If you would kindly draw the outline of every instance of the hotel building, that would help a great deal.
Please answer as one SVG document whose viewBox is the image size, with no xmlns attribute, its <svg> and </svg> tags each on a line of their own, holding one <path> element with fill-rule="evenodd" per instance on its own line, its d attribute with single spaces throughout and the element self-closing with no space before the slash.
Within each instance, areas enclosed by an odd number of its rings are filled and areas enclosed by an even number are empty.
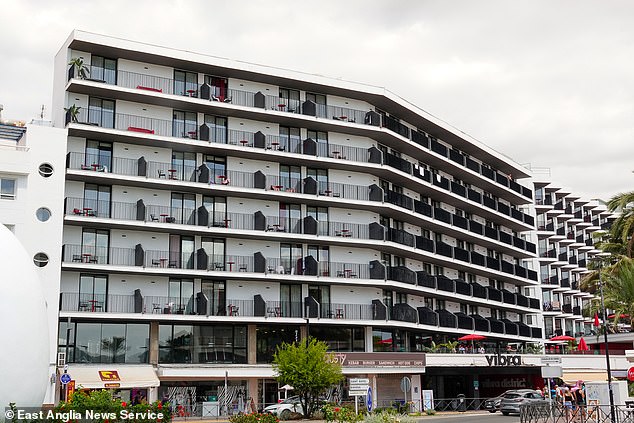
<svg viewBox="0 0 634 423">
<path fill-rule="evenodd" d="M 376 404 L 402 397 L 398 384 L 404 375 L 412 379 L 410 399 L 431 388 L 437 397 L 488 395 L 475 381 L 485 376 L 493 390 L 503 378 L 524 378 L 524 386 L 539 379 L 539 367 L 518 365 L 516 377 L 507 368 L 473 361 L 457 368 L 445 354 L 435 354 L 438 345 L 472 333 L 486 338 L 478 344 L 492 352 L 543 342 L 542 307 L 546 300 L 570 306 L 570 313 L 548 315 L 546 333 L 581 329 L 581 293 L 571 290 L 577 270 L 544 261 L 541 245 L 549 250 L 563 212 L 571 208 L 556 248 L 584 252 L 595 208 L 574 202 L 557 209 L 558 194 L 552 194 L 553 206 L 536 205 L 553 234 L 535 230 L 532 183 L 529 170 L 385 89 L 75 31 L 56 55 L 53 105 L 55 125 L 68 130 L 59 311 L 59 351 L 78 387 L 119 387 L 124 397 L 170 398 L 182 404 L 223 403 L 251 397 L 259 404 L 276 402 L 278 390 L 270 363 L 276 346 L 309 336 L 326 341 L 342 361 L 347 376 L 369 378 Z M 538 263 L 549 272 L 560 271 L 557 288 L 539 284 Z M 568 242 L 568 223 L 586 227 Z M 100 371 L 117 371 L 116 380 L 104 379 Z"/>
</svg>

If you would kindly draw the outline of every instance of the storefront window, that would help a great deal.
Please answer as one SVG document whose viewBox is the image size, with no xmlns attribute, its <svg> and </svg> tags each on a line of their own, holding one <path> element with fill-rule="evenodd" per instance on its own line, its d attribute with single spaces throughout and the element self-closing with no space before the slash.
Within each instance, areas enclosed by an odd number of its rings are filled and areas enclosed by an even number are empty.
<svg viewBox="0 0 634 423">
<path fill-rule="evenodd" d="M 361 352 L 365 351 L 364 332 L 364 328 L 341 328 L 319 327 L 313 327 L 311 330 L 310 336 L 327 343 L 330 351 L 337 352 L 346 352 L 357 351 Z"/>
<path fill-rule="evenodd" d="M 149 324 L 141 324 L 84 323 L 80 322 L 73 324 L 75 330 L 70 333 L 67 362 L 86 363 L 147 363 L 149 346 Z M 60 323 L 59 352 L 66 352 L 66 331 L 67 325 L 64 321 Z"/>
<path fill-rule="evenodd" d="M 299 336 L 299 327 L 289 326 L 279 327 L 281 326 L 260 326 L 256 329 L 257 333 L 257 348 L 256 357 L 257 363 L 270 363 L 272 360 L 277 347 L 285 343 L 292 343 L 300 340 Z"/>
<path fill-rule="evenodd" d="M 246 363 L 247 331 L 246 326 L 215 326 L 209 325 L 203 326 L 159 325 L 159 362 L 166 363 Z"/>
</svg>

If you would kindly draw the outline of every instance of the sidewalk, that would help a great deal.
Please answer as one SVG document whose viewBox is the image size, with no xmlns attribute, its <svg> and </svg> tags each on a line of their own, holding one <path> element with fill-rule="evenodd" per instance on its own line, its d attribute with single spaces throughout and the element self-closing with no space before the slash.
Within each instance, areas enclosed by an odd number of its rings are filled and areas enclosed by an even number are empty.
<svg viewBox="0 0 634 423">
<path fill-rule="evenodd" d="M 472 410 L 470 411 L 462 412 L 454 411 L 438 412 L 434 415 L 430 415 L 412 416 L 421 421 L 435 418 L 454 417 L 462 416 L 466 417 L 474 415 L 486 415 L 491 414 L 485 410 Z M 219 417 L 215 419 L 188 417 L 190 418 L 173 418 L 173 422 L 212 423 L 226 423 L 230 421 L 224 417 Z M 328 423 L 324 420 L 308 419 L 300 419 L 298 420 L 289 420 L 286 422 L 293 423 L 293 422 L 300 423 Z"/>
</svg>

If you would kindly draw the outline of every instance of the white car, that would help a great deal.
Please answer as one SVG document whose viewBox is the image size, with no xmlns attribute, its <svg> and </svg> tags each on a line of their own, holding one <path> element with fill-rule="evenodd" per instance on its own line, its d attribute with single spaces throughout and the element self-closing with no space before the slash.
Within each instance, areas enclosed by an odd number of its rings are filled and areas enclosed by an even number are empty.
<svg viewBox="0 0 634 423">
<path fill-rule="evenodd" d="M 299 396 L 294 396 L 281 401 L 280 403 L 271 405 L 264 408 L 265 413 L 273 414 L 283 420 L 288 419 L 292 413 L 296 413 L 303 414 L 303 408 L 299 400 Z"/>
</svg>

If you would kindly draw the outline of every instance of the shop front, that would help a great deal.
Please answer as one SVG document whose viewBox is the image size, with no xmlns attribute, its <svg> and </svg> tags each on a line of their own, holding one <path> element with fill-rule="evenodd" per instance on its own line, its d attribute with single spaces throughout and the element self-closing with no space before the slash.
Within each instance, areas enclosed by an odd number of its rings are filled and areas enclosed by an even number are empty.
<svg viewBox="0 0 634 423">
<path fill-rule="evenodd" d="M 91 365 L 69 364 L 67 371 L 72 382 L 67 385 L 76 390 L 98 390 L 105 389 L 112 390 L 114 397 L 131 404 L 154 401 L 158 399 L 157 392 L 160 382 L 153 366 L 147 365 L 113 365 L 107 364 Z M 60 374 L 64 372 L 60 369 Z"/>
</svg>

